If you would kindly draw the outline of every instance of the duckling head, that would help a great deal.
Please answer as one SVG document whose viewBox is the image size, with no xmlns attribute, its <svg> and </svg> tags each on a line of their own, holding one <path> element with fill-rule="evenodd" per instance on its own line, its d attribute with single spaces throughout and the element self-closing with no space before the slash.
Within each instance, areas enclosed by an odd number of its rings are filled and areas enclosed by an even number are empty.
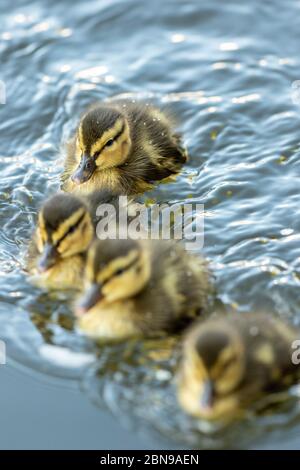
<svg viewBox="0 0 300 470">
<path fill-rule="evenodd" d="M 77 131 L 76 146 L 76 156 L 78 160 L 78 166 L 71 178 L 75 184 L 81 184 L 89 180 L 95 172 L 119 166 L 125 163 L 131 148 L 130 130 L 128 121 L 124 115 L 116 108 L 105 106 L 97 106 L 86 113 L 83 117 L 80 123 Z"/>
<path fill-rule="evenodd" d="M 150 278 L 151 270 L 149 253 L 137 242 L 132 240 L 104 240 L 94 242 L 88 253 L 85 276 L 86 289 L 86 293 L 78 304 L 75 312 L 79 315 L 86 313 L 94 307 L 99 305 L 101 308 L 101 303 L 107 304 L 120 301 L 124 301 L 133 297 L 143 290 Z"/>
<path fill-rule="evenodd" d="M 62 193 L 54 196 L 48 199 L 40 211 L 38 217 L 38 222 L 36 234 L 37 246 L 40 256 L 38 262 L 38 271 L 43 272 L 48 270 L 64 259 L 85 252 L 93 239 L 94 231 L 91 218 L 86 206 L 80 199 L 69 194 Z"/>
<path fill-rule="evenodd" d="M 246 367 L 243 346 L 237 334 L 222 323 L 202 324 L 188 335 L 186 340 L 178 386 L 178 398 L 183 408 L 189 413 L 197 417 L 208 419 L 217 419 L 236 412 L 239 406 L 238 389 L 244 377 Z"/>
</svg>

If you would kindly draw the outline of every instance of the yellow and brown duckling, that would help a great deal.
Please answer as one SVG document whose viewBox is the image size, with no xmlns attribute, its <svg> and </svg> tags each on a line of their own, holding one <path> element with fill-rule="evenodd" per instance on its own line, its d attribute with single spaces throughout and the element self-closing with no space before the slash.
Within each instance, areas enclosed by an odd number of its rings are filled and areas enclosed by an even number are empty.
<svg viewBox="0 0 300 470">
<path fill-rule="evenodd" d="M 117 207 L 118 195 L 107 191 L 93 192 L 88 198 L 81 198 L 72 194 L 58 193 L 47 200 L 39 212 L 36 230 L 29 248 L 27 263 L 28 270 L 32 275 L 31 279 L 34 284 L 42 288 L 57 289 L 81 288 L 83 272 L 87 250 L 94 238 L 97 219 L 95 215 L 97 206 L 101 204 L 110 203 Z"/>
<path fill-rule="evenodd" d="M 160 110 L 150 105 L 123 100 L 98 104 L 90 108 L 82 118 L 74 137 L 67 146 L 67 153 L 64 172 L 62 176 L 62 189 L 69 192 L 77 191 L 88 192 L 98 189 L 107 188 L 111 190 L 116 189 L 125 194 L 133 194 L 140 193 L 150 188 L 152 183 L 179 172 L 187 158 L 186 153 L 181 146 L 179 134 L 174 133 L 173 126 L 170 118 Z"/>
<path fill-rule="evenodd" d="M 300 366 L 292 362 L 293 349 L 291 344 L 300 337 L 300 331 L 278 319 L 265 314 L 250 314 L 233 314 L 223 318 L 212 318 L 204 322 L 200 322 L 192 326 L 186 336 L 183 349 L 183 355 L 178 377 L 178 399 L 183 409 L 188 413 L 196 417 L 212 420 L 216 419 L 229 420 L 241 416 L 247 407 L 253 402 L 267 395 L 279 392 L 296 381 L 300 376 Z"/>
<path fill-rule="evenodd" d="M 87 335 L 95 338 L 110 339 L 123 339 L 135 336 L 156 336 L 179 329 L 185 323 L 207 309 L 210 295 L 212 291 L 209 272 L 206 263 L 203 259 L 190 256 L 180 245 L 168 241 L 98 240 L 93 244 L 88 253 L 85 275 L 86 281 L 86 292 L 79 301 L 75 310 L 78 320 L 78 327 Z"/>
</svg>

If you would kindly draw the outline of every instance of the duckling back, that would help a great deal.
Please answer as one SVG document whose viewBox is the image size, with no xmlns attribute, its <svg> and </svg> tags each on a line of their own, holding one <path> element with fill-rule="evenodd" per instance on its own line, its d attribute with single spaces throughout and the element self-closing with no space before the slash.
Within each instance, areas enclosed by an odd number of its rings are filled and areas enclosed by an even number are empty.
<svg viewBox="0 0 300 470">
<path fill-rule="evenodd" d="M 145 156 L 147 157 L 141 166 L 142 173 L 140 177 L 150 182 L 152 182 L 163 179 L 171 175 L 179 172 L 182 166 L 187 160 L 187 155 L 186 150 L 182 147 L 180 134 L 174 132 L 175 121 L 171 116 L 157 108 L 147 103 L 135 103 L 124 101 L 117 101 L 124 111 L 130 124 L 133 145 L 131 158 L 128 159 L 128 163 L 131 167 L 131 159 L 138 163 Z"/>
<path fill-rule="evenodd" d="M 185 411 L 194 416 L 207 419 L 232 419 L 242 415 L 255 401 L 259 401 L 259 407 L 263 407 L 264 402 L 259 400 L 268 397 L 267 403 L 278 401 L 278 394 L 292 384 L 298 382 L 300 378 L 300 368 L 299 361 L 295 361 L 294 354 L 295 341 L 300 339 L 300 330 L 273 316 L 260 313 L 217 315 L 205 321 L 194 323 L 187 332 L 183 347 L 182 360 L 179 368 L 177 384 L 178 388 L 178 399 Z"/>
<path fill-rule="evenodd" d="M 206 260 L 200 256 L 191 256 L 180 244 L 173 241 L 150 241 L 152 256 L 152 282 L 156 287 L 156 291 L 151 293 L 151 285 L 145 297 L 147 303 L 147 296 L 157 299 L 157 304 L 156 309 L 158 313 L 157 318 L 164 321 L 163 329 L 170 331 L 180 329 L 185 326 L 198 316 L 207 312 L 209 307 L 211 297 L 214 292 L 212 277 Z M 168 319 L 166 313 L 169 309 L 169 317 Z"/>
<path fill-rule="evenodd" d="M 257 315 L 253 314 L 244 314 L 230 320 L 242 337 L 245 345 L 248 372 L 247 377 L 247 382 L 252 383 L 256 383 L 258 388 L 264 391 L 269 391 L 289 385 L 298 377 L 300 379 L 300 366 L 293 362 L 293 345 L 295 341 L 300 339 L 300 330 L 297 328 L 271 315 L 257 313 Z"/>
</svg>

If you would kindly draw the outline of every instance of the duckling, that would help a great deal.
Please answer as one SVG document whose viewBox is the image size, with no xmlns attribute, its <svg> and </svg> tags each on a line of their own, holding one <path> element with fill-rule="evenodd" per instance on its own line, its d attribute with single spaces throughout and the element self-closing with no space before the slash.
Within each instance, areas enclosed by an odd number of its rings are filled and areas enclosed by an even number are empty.
<svg viewBox="0 0 300 470">
<path fill-rule="evenodd" d="M 212 420 L 216 419 L 229 420 L 242 416 L 248 405 L 265 395 L 276 398 L 274 392 L 279 392 L 297 380 L 300 376 L 300 366 L 293 363 L 292 358 L 293 350 L 292 345 L 295 340 L 300 339 L 300 331 L 278 319 L 265 314 L 233 314 L 223 318 L 213 318 L 193 326 L 187 334 L 184 342 L 182 359 L 178 375 L 177 387 L 179 401 L 183 409 L 188 413 L 196 417 Z"/>
<path fill-rule="evenodd" d="M 62 181 L 62 189 L 69 192 L 77 191 L 86 192 L 101 188 L 116 189 L 125 194 L 133 194 L 140 193 L 152 187 L 153 182 L 163 179 L 178 172 L 187 159 L 186 151 L 181 147 L 179 135 L 173 132 L 171 119 L 160 110 L 147 104 L 133 102 L 125 100 L 121 100 L 97 104 L 90 108 L 83 116 L 74 137 L 67 145 L 67 153 Z"/>
<path fill-rule="evenodd" d="M 207 263 L 201 258 L 198 259 L 189 255 L 180 245 L 170 241 L 136 240 L 107 240 L 95 241 L 88 253 L 85 274 L 86 291 L 75 308 L 75 313 L 78 318 L 78 326 L 86 335 L 96 338 L 119 340 L 135 336 L 159 336 L 165 333 L 174 331 L 199 314 L 206 311 L 208 306 L 209 295 L 212 291 Z"/>
<path fill-rule="evenodd" d="M 39 212 L 37 227 L 30 245 L 27 257 L 27 269 L 32 276 L 31 281 L 36 285 L 42 288 L 53 289 L 74 289 L 82 287 L 82 278 L 86 252 L 94 237 L 97 220 L 96 215 L 96 207 L 100 204 L 110 203 L 117 207 L 118 194 L 107 191 L 99 191 L 93 193 L 84 199 L 71 194 L 59 193 L 49 198 Z"/>
</svg>

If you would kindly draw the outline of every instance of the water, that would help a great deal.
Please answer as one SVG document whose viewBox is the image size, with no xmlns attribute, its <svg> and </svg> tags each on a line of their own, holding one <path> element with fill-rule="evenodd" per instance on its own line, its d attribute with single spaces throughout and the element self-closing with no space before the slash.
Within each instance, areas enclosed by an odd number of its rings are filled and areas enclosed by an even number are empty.
<svg viewBox="0 0 300 470">
<path fill-rule="evenodd" d="M 6 87 L 6 105 L 0 105 L 1 167 L 0 196 L 0 297 L 1 339 L 6 340 L 9 359 L 26 366 L 27 373 L 39 371 L 49 378 L 61 378 L 82 388 L 82 403 L 89 397 L 98 405 L 106 405 L 127 426 L 129 422 L 142 430 L 155 427 L 155 433 L 162 433 L 169 445 L 211 448 L 232 446 L 238 434 L 241 446 L 273 447 L 280 441 L 282 446 L 299 446 L 295 440 L 299 427 L 300 411 L 294 402 L 266 417 L 251 417 L 239 427 L 214 434 L 195 423 L 178 410 L 173 395 L 173 383 L 161 378 L 172 377 L 172 364 L 153 361 L 146 367 L 139 362 L 145 353 L 137 350 L 135 360 L 117 360 L 124 351 L 101 350 L 74 331 L 72 317 L 64 299 L 49 298 L 27 284 L 23 260 L 37 209 L 44 197 L 58 190 L 62 164 L 60 145 L 73 129 L 82 110 L 94 100 L 120 96 L 149 99 L 172 108 L 181 120 L 181 128 L 191 159 L 175 183 L 160 186 L 148 197 L 173 202 L 194 201 L 205 205 L 205 254 L 211 262 L 216 278 L 219 299 L 244 311 L 264 307 L 270 308 L 277 314 L 299 324 L 300 237 L 299 154 L 300 104 L 297 81 L 299 77 L 299 23 L 300 1 L 287 0 L 283 8 L 279 0 L 246 2 L 213 0 L 209 2 L 169 0 L 153 0 L 150 6 L 137 0 L 97 0 L 89 2 L 53 1 L 48 0 L 10 2 L 3 0 L 0 5 L 1 24 L 0 29 L 1 79 Z M 81 403 L 78 399 L 74 411 Z"/>
</svg>

